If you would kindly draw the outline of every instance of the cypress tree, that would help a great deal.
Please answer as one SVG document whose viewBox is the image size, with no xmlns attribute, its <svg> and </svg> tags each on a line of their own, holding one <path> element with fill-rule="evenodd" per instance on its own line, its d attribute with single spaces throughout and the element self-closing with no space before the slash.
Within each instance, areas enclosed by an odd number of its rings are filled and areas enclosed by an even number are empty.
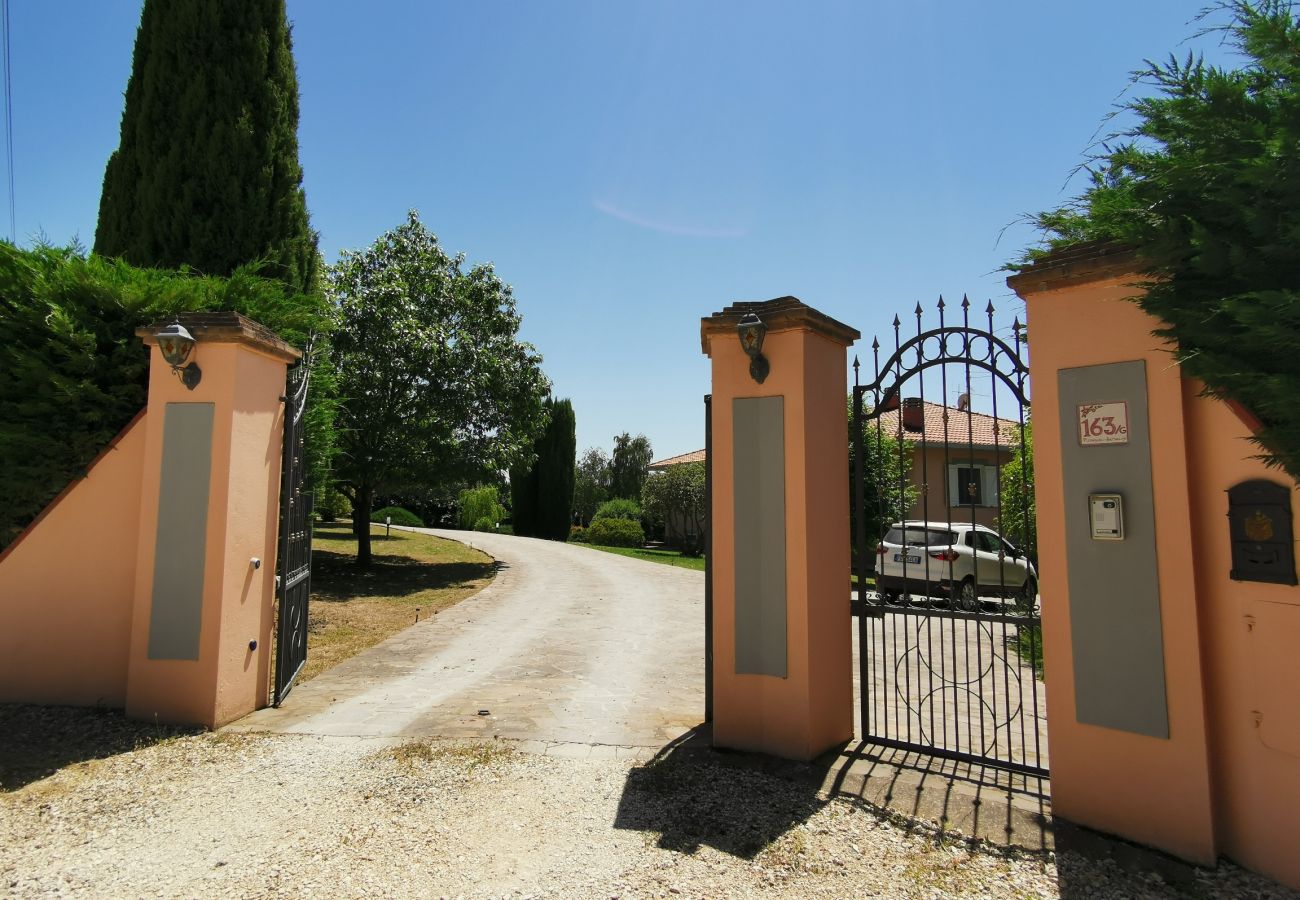
<svg viewBox="0 0 1300 900">
<path fill-rule="evenodd" d="M 225 276 L 242 263 L 264 261 L 264 275 L 282 280 L 294 292 L 311 292 L 316 284 L 317 240 L 308 222 L 297 143 L 299 103 L 290 32 L 283 0 L 145 0 L 126 94 L 119 146 L 106 165 L 94 251 L 146 267 L 177 268 L 185 264 L 203 274 Z"/>
<path fill-rule="evenodd" d="M 539 443 L 537 465 L 535 470 L 537 482 L 536 536 L 555 540 L 567 540 L 572 522 L 575 479 L 576 445 L 576 419 L 570 400 L 564 399 L 550 403 L 550 422 Z"/>
<path fill-rule="evenodd" d="M 570 401 L 548 398 L 544 404 L 548 417 L 547 427 L 534 444 L 535 460 L 531 466 L 518 467 L 511 472 L 513 530 L 515 534 L 557 540 L 567 540 L 573 514 L 576 450 L 576 418 Z"/>
</svg>

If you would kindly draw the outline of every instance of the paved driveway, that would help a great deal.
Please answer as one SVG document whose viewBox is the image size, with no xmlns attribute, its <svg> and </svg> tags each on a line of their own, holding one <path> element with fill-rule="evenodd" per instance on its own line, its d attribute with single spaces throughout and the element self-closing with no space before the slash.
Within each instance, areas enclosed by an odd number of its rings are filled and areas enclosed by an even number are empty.
<svg viewBox="0 0 1300 900">
<path fill-rule="evenodd" d="M 470 544 L 499 560 L 500 570 L 490 587 L 293 689 L 281 709 L 264 709 L 240 721 L 236 729 L 332 735 L 375 736 L 503 737 L 518 740 L 658 748 L 703 721 L 703 576 L 700 572 L 631 559 L 583 547 L 514 536 L 419 529 Z"/>
</svg>

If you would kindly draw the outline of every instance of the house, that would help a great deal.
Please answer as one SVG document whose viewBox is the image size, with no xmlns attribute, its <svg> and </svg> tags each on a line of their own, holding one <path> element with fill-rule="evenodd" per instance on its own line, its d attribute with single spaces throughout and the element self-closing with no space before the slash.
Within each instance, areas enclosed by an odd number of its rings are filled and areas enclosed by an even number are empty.
<svg viewBox="0 0 1300 900">
<path fill-rule="evenodd" d="M 885 434 L 911 444 L 910 478 L 918 490 L 918 498 L 906 518 L 939 521 L 973 522 L 995 528 L 998 509 L 998 469 L 1011 460 L 1020 432 L 1020 422 L 972 411 L 964 394 L 954 407 L 913 397 L 903 399 L 901 407 L 881 413 L 877 420 L 865 422 L 864 440 L 871 440 L 877 427 Z"/>
<path fill-rule="evenodd" d="M 905 518 L 938 521 L 972 522 L 994 528 L 998 511 L 998 469 L 1010 461 L 1020 434 L 1020 422 L 970 410 L 965 394 L 954 407 L 913 397 L 903 399 L 901 406 L 865 423 L 864 440 L 872 440 L 876 430 L 910 444 L 909 478 L 917 489 L 917 499 Z M 650 463 L 649 470 L 652 474 L 683 463 L 707 461 L 705 449 Z M 673 532 L 669 524 L 669 541 Z"/>
<path fill-rule="evenodd" d="M 702 522 L 675 510 L 665 518 L 663 536 L 664 543 L 674 547 L 699 549 L 702 545 L 703 535 L 699 533 L 699 528 L 707 522 L 707 513 L 700 517 Z M 706 459 L 706 451 L 703 449 L 653 462 L 648 465 L 648 477 L 653 478 L 676 466 L 693 463 L 704 463 Z"/>
</svg>

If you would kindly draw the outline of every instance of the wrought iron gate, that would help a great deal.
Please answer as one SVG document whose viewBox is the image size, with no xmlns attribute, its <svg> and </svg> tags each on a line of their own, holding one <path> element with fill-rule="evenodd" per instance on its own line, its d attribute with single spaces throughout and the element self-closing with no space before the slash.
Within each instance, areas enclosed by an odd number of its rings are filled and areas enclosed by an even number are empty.
<svg viewBox="0 0 1300 900">
<path fill-rule="evenodd" d="M 305 449 L 306 404 L 309 378 L 308 353 L 288 374 L 285 403 L 277 579 L 277 644 L 274 693 L 274 704 L 279 707 L 306 661 L 308 605 L 311 591 L 312 521 L 314 497 L 307 479 Z"/>
<path fill-rule="evenodd" d="M 972 325 L 969 301 L 962 299 L 959 324 L 947 324 L 945 303 L 939 299 L 937 327 L 923 330 L 921 305 L 915 307 L 916 332 L 905 337 L 901 321 L 895 316 L 892 351 L 873 340 L 871 382 L 863 385 L 856 358 L 851 420 L 855 597 L 863 739 L 871 743 L 1028 773 L 1045 773 L 1048 769 L 1032 488 L 1032 440 L 1026 411 L 1030 403 L 1021 323 L 1017 317 L 1006 340 L 997 335 L 991 302 L 984 321 Z"/>
</svg>

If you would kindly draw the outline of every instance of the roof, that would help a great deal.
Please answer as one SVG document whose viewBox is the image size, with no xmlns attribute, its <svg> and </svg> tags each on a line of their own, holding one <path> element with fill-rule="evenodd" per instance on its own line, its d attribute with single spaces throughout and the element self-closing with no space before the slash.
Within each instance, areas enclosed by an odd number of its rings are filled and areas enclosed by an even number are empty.
<svg viewBox="0 0 1300 900">
<path fill-rule="evenodd" d="M 970 412 L 925 400 L 924 405 L 924 432 L 903 429 L 901 433 L 904 439 L 919 442 L 923 439 L 929 445 L 942 446 L 945 442 L 952 447 L 974 446 L 984 448 L 999 447 L 1009 449 L 1019 440 L 1019 422 L 976 412 Z M 878 419 L 885 433 L 896 437 L 900 434 L 898 409 L 881 413 Z M 995 436 L 995 422 L 999 432 Z"/>
<path fill-rule="evenodd" d="M 1146 267 L 1135 249 L 1121 242 L 1106 240 L 1095 240 L 1074 244 L 1045 254 L 1006 279 L 1006 283 L 1023 299 L 1025 295 L 1129 275 L 1137 276 L 1139 281 L 1149 279 L 1149 275 L 1142 274 Z"/>
<path fill-rule="evenodd" d="M 703 449 L 660 460 L 650 463 L 648 468 L 653 471 L 658 470 L 662 470 L 675 465 L 698 462 L 704 462 L 706 459 L 706 451 Z"/>
</svg>

